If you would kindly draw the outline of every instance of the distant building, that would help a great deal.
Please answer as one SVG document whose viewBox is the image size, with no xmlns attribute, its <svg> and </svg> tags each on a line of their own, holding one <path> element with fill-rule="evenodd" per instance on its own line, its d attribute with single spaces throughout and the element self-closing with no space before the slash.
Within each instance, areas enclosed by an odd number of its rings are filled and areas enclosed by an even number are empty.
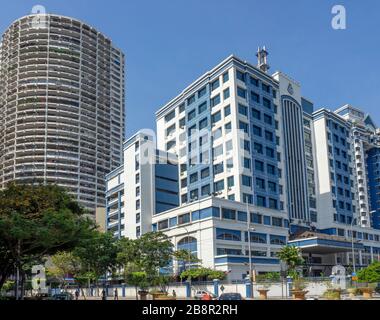
<svg viewBox="0 0 380 320">
<path fill-rule="evenodd" d="M 0 187 L 4 188 L 10 181 L 21 181 L 29 183 L 53 183 L 64 187 L 86 208 L 94 215 L 96 207 L 105 207 L 105 175 L 122 164 L 122 147 L 124 136 L 124 103 L 125 93 L 124 54 L 114 46 L 111 40 L 92 27 L 76 19 L 52 14 L 45 15 L 30 15 L 18 19 L 9 26 L 1 38 L 0 71 Z"/>
</svg>

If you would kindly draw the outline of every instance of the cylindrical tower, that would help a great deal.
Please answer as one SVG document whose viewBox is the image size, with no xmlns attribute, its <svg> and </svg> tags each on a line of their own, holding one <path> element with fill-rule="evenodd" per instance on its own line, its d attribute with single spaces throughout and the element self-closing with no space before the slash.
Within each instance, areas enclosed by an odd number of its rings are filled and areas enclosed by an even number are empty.
<svg viewBox="0 0 380 320">
<path fill-rule="evenodd" d="M 16 20 L 3 34 L 0 49 L 0 181 L 1 187 L 12 181 L 21 181 L 33 183 L 54 183 L 65 187 L 87 208 L 94 212 L 96 208 L 105 206 L 105 175 L 122 163 L 122 146 L 124 135 L 124 54 L 114 47 L 111 40 L 90 26 L 72 18 L 49 14 L 47 15 L 30 15 Z"/>
</svg>

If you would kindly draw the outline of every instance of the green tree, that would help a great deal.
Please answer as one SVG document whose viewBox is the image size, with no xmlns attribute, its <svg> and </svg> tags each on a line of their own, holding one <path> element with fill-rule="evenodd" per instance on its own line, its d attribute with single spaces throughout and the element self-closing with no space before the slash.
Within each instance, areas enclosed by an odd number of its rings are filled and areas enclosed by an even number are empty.
<svg viewBox="0 0 380 320">
<path fill-rule="evenodd" d="M 161 232 L 151 232 L 143 235 L 139 238 L 134 240 L 124 238 L 119 241 L 119 251 L 117 257 L 118 266 L 122 269 L 124 278 L 127 283 L 131 283 L 131 273 L 140 276 L 142 275 L 138 272 L 143 272 L 149 285 L 160 286 L 163 290 L 166 286 L 168 278 L 160 274 L 160 268 L 164 268 L 168 266 L 173 257 L 173 245 L 167 236 Z M 132 280 L 135 279 L 132 275 Z"/>
<path fill-rule="evenodd" d="M 283 247 L 282 248 L 278 253 L 277 255 L 281 261 L 285 262 L 288 268 L 288 275 L 292 277 L 293 278 L 298 278 L 298 276 L 297 267 L 301 266 L 304 262 L 300 249 L 297 247 L 288 245 Z"/>
<path fill-rule="evenodd" d="M 208 279 L 209 280 L 217 279 L 221 280 L 225 279 L 226 275 L 225 272 L 208 268 L 201 267 L 199 268 L 194 268 L 183 271 L 180 276 L 181 279 L 196 280 Z"/>
<path fill-rule="evenodd" d="M 69 274 L 74 276 L 80 273 L 81 269 L 80 261 L 78 257 L 74 256 L 72 252 L 64 251 L 60 251 L 51 257 L 51 265 L 47 269 L 47 276 L 57 280 L 60 284 L 62 289 L 66 287 L 66 283 L 65 279 Z"/>
<path fill-rule="evenodd" d="M 379 283 L 380 281 L 380 263 L 379 261 L 375 261 L 367 267 L 358 271 L 357 275 L 360 282 L 373 283 Z"/>
<path fill-rule="evenodd" d="M 102 233 L 98 231 L 93 231 L 92 237 L 84 240 L 73 250 L 73 255 L 79 259 L 81 267 L 81 270 L 77 274 L 81 279 L 86 278 L 91 281 L 95 281 L 98 286 L 100 277 L 106 277 L 108 272 L 113 273 L 117 267 L 117 256 L 119 248 L 116 240 L 111 233 Z"/>
<path fill-rule="evenodd" d="M 146 291 L 150 283 L 147 276 L 146 272 L 142 271 L 136 271 L 134 272 L 128 273 L 126 279 L 127 284 L 132 285 L 135 287 L 136 296 L 136 300 L 138 300 L 138 289 L 143 290 L 141 291 Z"/>
<path fill-rule="evenodd" d="M 200 263 L 201 261 L 201 259 L 197 258 L 198 257 L 190 252 L 192 251 L 185 249 L 181 249 L 179 250 L 178 250 L 173 253 L 173 257 L 179 262 L 184 262 L 184 268 L 186 271 L 186 263 L 188 267 L 189 266 L 192 264 Z"/>
<path fill-rule="evenodd" d="M 90 219 L 85 217 L 85 211 L 64 189 L 55 185 L 33 185 L 12 183 L 0 192 L 0 290 L 6 280 L 16 267 L 20 272 L 23 283 L 25 277 L 24 266 L 43 261 L 46 256 L 55 254 L 57 251 L 72 249 L 83 239 L 88 237 L 95 225 Z M 18 280 L 15 285 L 18 287 Z"/>
</svg>

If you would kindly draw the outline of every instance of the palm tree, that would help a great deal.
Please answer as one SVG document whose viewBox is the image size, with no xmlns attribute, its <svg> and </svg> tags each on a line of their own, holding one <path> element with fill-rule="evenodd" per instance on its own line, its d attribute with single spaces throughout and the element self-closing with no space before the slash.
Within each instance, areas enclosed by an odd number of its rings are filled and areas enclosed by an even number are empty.
<svg viewBox="0 0 380 320">
<path fill-rule="evenodd" d="M 288 267 L 288 274 L 293 277 L 297 274 L 298 274 L 296 270 L 298 266 L 302 265 L 304 263 L 304 259 L 302 257 L 300 249 L 298 247 L 287 245 L 288 246 L 284 246 L 278 253 L 278 256 L 281 261 L 285 262 Z"/>
</svg>

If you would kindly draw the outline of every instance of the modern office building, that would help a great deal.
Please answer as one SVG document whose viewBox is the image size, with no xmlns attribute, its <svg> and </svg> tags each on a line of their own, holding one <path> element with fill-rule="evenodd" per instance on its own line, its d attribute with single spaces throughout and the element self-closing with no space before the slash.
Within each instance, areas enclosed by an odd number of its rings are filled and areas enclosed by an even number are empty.
<svg viewBox="0 0 380 320">
<path fill-rule="evenodd" d="M 351 124 L 352 149 L 354 153 L 354 169 L 357 186 L 357 194 L 359 213 L 359 223 L 364 227 L 373 227 L 380 230 L 380 219 L 379 212 L 380 208 L 379 197 L 379 172 L 380 164 L 377 156 L 380 145 L 380 137 L 378 129 L 369 115 L 364 113 L 360 110 L 349 105 L 347 105 L 335 111 Z"/>
<path fill-rule="evenodd" d="M 69 17 L 49 14 L 47 15 L 31 15 L 15 20 L 4 33 L 1 40 L 0 73 L 0 181 L 1 188 L 11 181 L 53 183 L 65 187 L 83 205 L 93 213 L 97 207 L 105 207 L 105 175 L 122 164 L 122 148 L 124 136 L 124 54 L 114 46 L 111 40 L 89 25 Z"/>
<path fill-rule="evenodd" d="M 358 174 L 354 154 L 353 123 L 338 112 L 333 112 L 327 109 L 314 110 L 314 103 L 302 96 L 300 84 L 283 73 L 268 74 L 267 52 L 265 48 L 258 51 L 258 66 L 253 65 L 234 56 L 229 57 L 199 78 L 168 103 L 157 111 L 157 148 L 171 154 L 176 160 L 179 205 L 157 211 L 152 204 L 166 197 L 156 192 L 155 174 L 149 174 L 140 187 L 149 189 L 148 195 L 134 196 L 136 169 L 132 168 L 138 152 L 133 146 L 137 137 L 133 137 L 125 143 L 125 150 L 130 149 L 128 171 L 116 170 L 107 177 L 108 181 L 120 181 L 108 186 L 107 194 L 115 199 L 108 203 L 108 217 L 117 212 L 116 197 L 111 195 L 119 188 L 127 190 L 121 183 L 131 187 L 132 198 L 124 202 L 124 212 L 131 210 L 131 217 L 122 221 L 132 239 L 147 231 L 163 231 L 170 237 L 176 249 L 187 249 L 203 261 L 201 265 L 226 271 L 230 279 L 242 280 L 252 269 L 257 272 L 280 271 L 280 264 L 276 254 L 286 243 L 300 247 L 307 262 L 309 275 L 328 274 L 335 264 L 363 266 L 380 257 L 380 230 L 375 229 L 376 223 L 367 225 L 362 217 L 357 225 L 355 220 L 362 212 Z M 366 148 L 367 185 L 368 195 L 364 201 L 371 201 L 371 209 L 378 204 L 378 178 L 379 171 L 378 150 L 374 143 L 376 134 L 371 134 L 372 148 Z M 146 210 L 137 210 L 136 201 L 151 201 Z M 173 263 L 173 272 L 179 272 L 183 266 Z M 148 138 L 149 143 L 154 150 L 154 138 Z M 146 223 L 139 224 L 145 214 Z M 378 222 L 376 212 L 372 220 Z M 352 246 L 355 254 L 355 261 L 352 256 Z M 116 226 L 120 219 L 114 219 Z"/>
<path fill-rule="evenodd" d="M 162 212 L 179 206 L 179 197 L 178 174 L 177 158 L 172 154 L 162 151 L 156 149 L 156 143 L 154 133 L 143 131 L 139 131 L 124 143 L 124 164 L 106 176 L 107 182 L 107 230 L 111 231 L 114 235 L 119 237 L 124 236 L 130 238 L 137 238 L 142 234 L 152 231 L 152 218 L 156 215 Z"/>
</svg>

